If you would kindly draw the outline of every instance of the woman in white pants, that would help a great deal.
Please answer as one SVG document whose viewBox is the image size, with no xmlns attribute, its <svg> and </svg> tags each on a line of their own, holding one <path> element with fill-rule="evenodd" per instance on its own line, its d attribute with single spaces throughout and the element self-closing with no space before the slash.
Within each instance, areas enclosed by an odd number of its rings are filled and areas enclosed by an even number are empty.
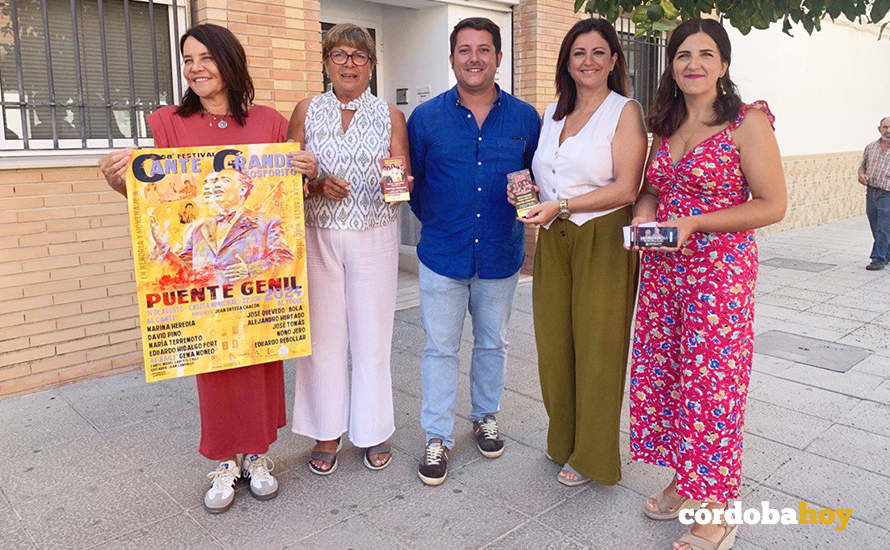
<svg viewBox="0 0 890 550">
<path fill-rule="evenodd" d="M 398 256 L 397 205 L 383 202 L 380 188 L 381 172 L 380 159 L 392 156 L 408 156 L 408 137 L 404 115 L 393 106 L 372 95 L 368 89 L 376 59 L 374 41 L 364 29 L 351 24 L 339 24 L 328 31 L 323 44 L 324 67 L 332 83 L 331 91 L 299 103 L 291 116 L 288 137 L 303 144 L 318 157 L 319 176 L 310 182 L 305 216 L 312 356 L 298 360 L 292 431 L 317 440 L 309 462 L 311 472 L 325 476 L 335 472 L 342 435 L 347 432 L 354 445 L 366 449 L 363 462 L 369 469 L 380 470 L 388 465 L 392 457 L 388 440 L 394 431 L 390 354 L 397 285 Z M 347 355 L 350 350 L 352 361 L 351 389 L 347 368 Z"/>
</svg>

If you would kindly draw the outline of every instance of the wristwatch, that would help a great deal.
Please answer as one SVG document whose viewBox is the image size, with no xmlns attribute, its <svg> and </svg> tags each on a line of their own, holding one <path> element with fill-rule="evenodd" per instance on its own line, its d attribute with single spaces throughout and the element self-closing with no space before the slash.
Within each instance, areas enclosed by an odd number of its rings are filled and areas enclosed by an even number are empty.
<svg viewBox="0 0 890 550">
<path fill-rule="evenodd" d="M 567 199 L 563 199 L 559 201 L 559 211 L 557 217 L 560 219 L 565 220 L 570 217 L 571 213 L 568 207 Z"/>
</svg>

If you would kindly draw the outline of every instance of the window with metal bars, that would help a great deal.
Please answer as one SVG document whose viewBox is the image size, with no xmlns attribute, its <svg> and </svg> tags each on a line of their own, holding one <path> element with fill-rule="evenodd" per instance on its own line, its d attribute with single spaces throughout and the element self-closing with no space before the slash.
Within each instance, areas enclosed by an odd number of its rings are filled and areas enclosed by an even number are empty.
<svg viewBox="0 0 890 550">
<path fill-rule="evenodd" d="M 153 140 L 143 117 L 161 106 L 177 103 L 183 91 L 179 72 L 178 36 L 186 27 L 186 0 L 5 0 L 0 7 L 0 118 L 4 127 L 0 139 L 0 150 L 11 151 L 107 148 L 126 146 L 150 146 Z"/>
<path fill-rule="evenodd" d="M 654 100 L 660 78 L 665 67 L 666 59 L 666 45 L 667 37 L 665 33 L 653 37 L 647 36 L 634 38 L 635 26 L 630 19 L 621 16 L 616 23 L 616 28 L 622 48 L 626 58 L 631 79 L 632 92 L 631 97 L 639 101 L 646 115 Z"/>
</svg>

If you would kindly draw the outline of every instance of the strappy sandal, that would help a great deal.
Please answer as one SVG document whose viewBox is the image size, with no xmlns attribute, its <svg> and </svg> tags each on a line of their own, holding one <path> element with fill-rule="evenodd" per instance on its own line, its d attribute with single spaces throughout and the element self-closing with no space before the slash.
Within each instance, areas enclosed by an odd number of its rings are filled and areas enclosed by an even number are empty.
<svg viewBox="0 0 890 550">
<path fill-rule="evenodd" d="M 698 501 L 680 496 L 680 500 L 676 501 L 665 495 L 663 490 L 651 496 L 656 502 L 657 511 L 652 510 L 644 503 L 643 510 L 644 514 L 651 519 L 658 520 L 672 520 L 677 518 L 682 510 L 686 508 L 694 508 L 698 506 Z"/>
<path fill-rule="evenodd" d="M 567 463 L 563 465 L 562 469 L 557 476 L 557 480 L 564 485 L 571 487 L 582 485 L 587 483 L 591 480 L 585 477 L 579 473 Z M 575 475 L 578 478 L 573 480 L 567 479 L 561 474 L 564 472 L 569 472 Z"/>
<path fill-rule="evenodd" d="M 337 454 L 341 450 L 342 446 L 341 438 L 337 438 L 337 449 L 334 453 L 329 452 L 312 450 L 310 454 L 310 459 L 308 462 L 309 469 L 317 475 L 324 476 L 332 474 L 338 468 Z M 318 460 L 332 465 L 327 470 L 323 470 L 316 467 L 313 463 L 314 460 Z"/>
<path fill-rule="evenodd" d="M 363 459 L 362 459 L 364 466 L 371 470 L 378 471 L 387 467 L 390 463 L 392 459 L 392 451 L 390 443 L 383 443 L 366 449 L 363 455 Z M 389 454 L 389 456 L 381 465 L 375 465 L 371 462 L 370 457 L 379 454 Z"/>
<path fill-rule="evenodd" d="M 684 543 L 688 545 L 694 550 L 729 550 L 733 547 L 736 537 L 738 525 L 727 526 L 726 524 L 720 524 L 724 529 L 724 535 L 717 543 L 694 535 L 690 531 L 685 534 L 675 542 Z"/>
</svg>

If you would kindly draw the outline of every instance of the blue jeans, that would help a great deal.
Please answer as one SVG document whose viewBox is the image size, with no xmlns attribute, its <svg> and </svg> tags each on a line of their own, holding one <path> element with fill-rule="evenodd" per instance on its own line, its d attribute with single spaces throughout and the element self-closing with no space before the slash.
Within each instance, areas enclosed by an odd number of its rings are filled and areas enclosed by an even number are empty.
<svg viewBox="0 0 890 550">
<path fill-rule="evenodd" d="M 454 279 L 438 275 L 420 262 L 419 266 L 420 306 L 421 319 L 427 338 L 422 361 L 422 402 L 421 423 L 428 439 L 441 438 L 447 448 L 453 448 L 454 440 L 452 433 L 455 415 L 454 407 L 459 383 L 459 352 L 464 319 L 468 308 L 472 319 L 474 342 L 470 374 L 471 409 L 470 420 L 482 420 L 485 415 L 497 413 L 503 388 L 507 349 L 506 333 L 519 273 L 504 279 Z"/>
<path fill-rule="evenodd" d="M 874 239 L 873 245 L 870 257 L 875 262 L 887 263 L 890 258 L 890 192 L 870 185 L 867 189 L 866 206 L 866 213 Z"/>
</svg>

